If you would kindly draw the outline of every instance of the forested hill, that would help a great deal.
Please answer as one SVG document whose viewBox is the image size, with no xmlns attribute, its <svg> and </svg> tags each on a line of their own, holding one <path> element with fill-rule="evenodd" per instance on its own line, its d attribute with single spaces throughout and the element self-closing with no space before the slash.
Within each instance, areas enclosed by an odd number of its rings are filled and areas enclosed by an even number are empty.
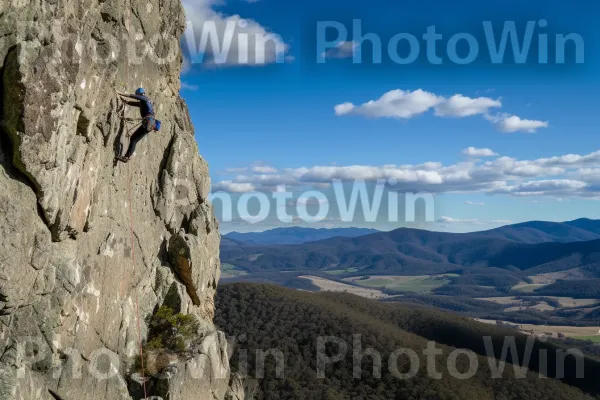
<svg viewBox="0 0 600 400">
<path fill-rule="evenodd" d="M 520 243 L 506 238 L 491 237 L 486 233 L 456 234 L 407 229 L 399 229 L 391 232 L 384 232 L 353 238 L 338 237 L 316 242 L 295 245 L 263 246 L 255 245 L 235 246 L 225 245 L 221 247 L 222 260 L 251 272 L 283 270 L 319 270 L 355 268 L 370 274 L 426 274 L 445 273 L 468 267 L 515 267 L 519 270 L 529 270 L 530 274 L 567 270 L 573 268 L 589 267 L 591 274 L 596 274 L 595 268 L 600 262 L 600 240 L 567 242 Z"/>
<path fill-rule="evenodd" d="M 554 379 L 540 379 L 537 373 L 530 371 L 524 379 L 516 379 L 511 365 L 507 365 L 502 379 L 492 379 L 482 336 L 491 336 L 496 357 L 500 355 L 505 337 L 516 333 L 432 309 L 396 304 L 381 303 L 347 294 L 303 292 L 269 285 L 243 283 L 223 285 L 219 288 L 216 301 L 216 324 L 235 338 L 237 344 L 232 360 L 232 369 L 244 367 L 244 353 L 248 356 L 247 370 L 250 378 L 257 378 L 257 351 L 275 350 L 283 353 L 285 362 L 284 375 L 278 379 L 275 357 L 266 357 L 264 378 L 255 379 L 255 399 L 309 399 L 320 400 L 353 399 L 386 400 L 390 399 L 467 400 L 551 399 L 579 400 L 596 398 L 581 391 L 599 396 L 600 384 L 596 378 L 600 373 L 600 362 L 585 359 L 584 379 L 576 379 L 574 359 L 567 357 L 564 383 Z M 317 378 L 317 347 L 318 337 L 336 336 L 349 346 L 339 361 L 328 364 L 321 379 Z M 452 377 L 447 363 L 448 357 L 455 347 L 471 350 L 478 366 L 473 376 L 467 379 Z M 372 347 L 382 358 L 381 377 L 373 376 L 373 361 L 368 355 L 359 364 L 361 379 L 353 379 L 353 335 L 360 335 L 362 351 Z M 533 350 L 530 368 L 538 371 L 540 367 L 540 350 L 547 350 L 550 375 L 556 370 L 556 347 L 537 341 Z M 435 379 L 428 373 L 427 360 L 423 353 L 431 339 L 443 353 L 435 358 L 435 370 L 442 374 L 442 379 Z M 393 372 L 388 363 L 393 352 L 402 348 L 416 351 L 419 363 L 412 362 L 405 356 L 399 357 L 395 366 L 399 369 Z M 469 359 L 464 355 L 456 359 L 456 371 L 463 373 L 469 372 Z M 526 337 L 517 334 L 516 341 L 520 357 L 524 354 Z M 326 356 L 338 354 L 340 347 L 330 344 L 325 347 Z M 414 377 L 402 379 L 396 374 L 410 372 L 412 367 L 417 366 Z"/>
</svg>

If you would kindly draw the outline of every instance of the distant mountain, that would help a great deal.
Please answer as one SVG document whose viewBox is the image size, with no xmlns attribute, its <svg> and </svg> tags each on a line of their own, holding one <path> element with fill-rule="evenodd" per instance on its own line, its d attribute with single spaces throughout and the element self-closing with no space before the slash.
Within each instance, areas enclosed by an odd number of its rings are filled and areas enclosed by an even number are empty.
<svg viewBox="0 0 600 400">
<path fill-rule="evenodd" d="M 600 239 L 600 221 L 588 219 L 577 219 L 579 220 L 564 222 L 556 222 L 534 221 L 505 226 L 487 231 L 478 232 L 480 237 L 495 238 L 503 238 L 522 243 L 563 242 L 587 241 Z"/>
<path fill-rule="evenodd" d="M 596 276 L 600 262 L 600 240 L 586 241 L 579 240 L 565 243 L 544 241 L 533 243 L 529 242 L 542 237 L 538 232 L 545 230 L 546 237 L 560 237 L 564 231 L 554 224 L 530 223 L 531 225 L 510 229 L 470 233 L 446 233 L 402 228 L 391 232 L 381 232 L 365 236 L 351 238 L 337 237 L 320 241 L 295 245 L 251 245 L 222 248 L 221 255 L 223 260 L 252 272 L 284 270 L 335 270 L 352 269 L 371 274 L 402 274 L 413 275 L 443 273 L 471 268 L 494 267 L 516 271 L 528 270 L 528 274 L 535 274 L 560 271 L 576 268 L 588 268 L 590 276 Z M 516 238 L 521 238 L 525 243 L 518 242 Z"/>
<path fill-rule="evenodd" d="M 243 245 L 243 243 L 227 237 L 228 236 L 222 236 L 220 245 L 222 246 L 220 247 L 233 246 L 239 246 Z"/>
<path fill-rule="evenodd" d="M 583 219 L 579 219 L 572 221 L 571 221 L 564 223 L 587 231 L 593 232 L 600 235 L 600 221 L 598 220 L 589 219 L 585 218 L 581 218 Z"/>
<path fill-rule="evenodd" d="M 350 228 L 320 229 L 296 227 L 290 228 L 278 228 L 262 232 L 256 232 L 244 233 L 234 232 L 224 235 L 225 238 L 230 239 L 242 244 L 265 245 L 288 244 L 299 244 L 323 240 L 335 237 L 356 237 L 379 232 L 375 229 L 355 228 Z"/>
</svg>

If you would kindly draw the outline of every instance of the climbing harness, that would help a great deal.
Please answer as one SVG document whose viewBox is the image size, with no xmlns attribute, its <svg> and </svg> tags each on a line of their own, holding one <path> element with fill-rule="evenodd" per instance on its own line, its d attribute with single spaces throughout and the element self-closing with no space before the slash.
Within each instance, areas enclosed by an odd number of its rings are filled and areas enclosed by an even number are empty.
<svg viewBox="0 0 600 400">
<path fill-rule="evenodd" d="M 120 104 L 120 108 L 117 110 L 117 114 L 121 120 L 125 121 L 125 129 L 127 133 L 129 132 L 130 128 L 134 127 L 133 126 L 141 124 L 147 117 L 143 118 L 130 118 L 125 116 L 125 102 L 123 102 L 117 95 L 117 100 Z"/>
<path fill-rule="evenodd" d="M 162 125 L 161 121 L 157 120 L 153 114 L 150 114 L 144 117 L 140 118 L 131 118 L 125 117 L 125 103 L 120 99 L 121 107 L 118 111 L 118 115 L 125 123 L 125 127 L 128 133 L 132 127 L 139 125 L 143 125 L 146 121 L 148 126 L 144 127 L 149 131 L 160 131 Z"/>
</svg>

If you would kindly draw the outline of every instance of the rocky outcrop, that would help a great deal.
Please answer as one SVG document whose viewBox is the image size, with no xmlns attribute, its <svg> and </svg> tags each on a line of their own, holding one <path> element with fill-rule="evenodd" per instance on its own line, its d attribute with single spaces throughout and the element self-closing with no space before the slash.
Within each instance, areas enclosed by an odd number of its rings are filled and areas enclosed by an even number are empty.
<svg viewBox="0 0 600 400">
<path fill-rule="evenodd" d="M 237 373 L 233 373 L 231 378 L 229 387 L 227 392 L 225 396 L 225 400 L 242 400 L 246 399 L 244 386 L 244 381 L 241 375 Z"/>
<path fill-rule="evenodd" d="M 222 399 L 231 391 L 226 342 L 213 325 L 213 299 L 220 272 L 218 251 L 220 236 L 208 197 L 210 185 L 207 163 L 200 157 L 186 105 L 179 95 L 181 61 L 179 40 L 186 23 L 180 0 L 12 0 L 0 2 L 0 276 L 0 399 L 142 399 L 141 382 L 129 379 L 129 370 L 147 334 L 146 318 L 165 303 L 180 312 L 196 315 L 200 319 L 199 344 L 192 358 L 171 364 L 167 373 L 146 382 L 146 395 L 183 399 Z M 127 125 L 117 113 L 115 90 L 131 92 L 143 85 L 155 103 L 158 118 L 163 122 L 162 131 L 143 139 L 129 164 L 114 164 L 118 135 Z M 128 111 L 133 118 L 137 110 Z"/>
</svg>

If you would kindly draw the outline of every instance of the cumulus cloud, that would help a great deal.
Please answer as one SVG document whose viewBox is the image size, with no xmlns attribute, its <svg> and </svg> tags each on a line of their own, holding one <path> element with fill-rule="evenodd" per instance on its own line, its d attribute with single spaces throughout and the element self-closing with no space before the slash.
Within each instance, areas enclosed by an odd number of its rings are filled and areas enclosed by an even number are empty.
<svg viewBox="0 0 600 400">
<path fill-rule="evenodd" d="M 278 172 L 279 171 L 275 168 L 271 166 L 263 165 L 253 165 L 251 169 L 253 173 L 264 174 L 274 174 Z"/>
<path fill-rule="evenodd" d="M 391 118 L 409 119 L 434 109 L 437 117 L 464 117 L 487 114 L 492 107 L 501 107 L 501 101 L 485 97 L 471 98 L 458 94 L 448 98 L 420 89 L 413 91 L 406 91 L 398 89 L 386 93 L 378 99 L 370 101 L 361 105 L 355 105 L 351 103 L 343 103 L 334 107 L 337 116 L 352 114 L 375 118 L 380 118 L 384 117 Z"/>
<path fill-rule="evenodd" d="M 600 184 L 600 168 L 581 168 L 574 172 L 573 175 L 576 179 L 589 183 L 594 184 Z"/>
<path fill-rule="evenodd" d="M 436 106 L 435 113 L 437 116 L 448 117 L 465 117 L 477 115 L 487 114 L 491 108 L 498 108 L 502 106 L 501 100 L 495 100 L 487 97 L 471 98 L 458 94 L 453 96 Z"/>
<path fill-rule="evenodd" d="M 439 97 L 434 94 L 419 89 L 414 91 L 405 91 L 397 89 L 387 92 L 382 97 L 377 100 L 373 100 L 358 106 L 351 103 L 345 103 L 335 106 L 334 110 L 338 116 L 347 115 L 359 115 L 374 118 L 380 118 L 384 117 L 391 118 L 408 119 L 426 112 L 442 102 L 443 98 Z"/>
<path fill-rule="evenodd" d="M 488 148 L 482 148 L 468 147 L 462 151 L 463 154 L 468 156 L 471 157 L 489 157 L 498 156 L 498 154 Z"/>
<path fill-rule="evenodd" d="M 543 158 L 538 160 L 540 164 L 547 166 L 570 167 L 579 167 L 599 165 L 600 161 L 600 150 L 584 155 L 570 154 L 548 158 Z"/>
<path fill-rule="evenodd" d="M 274 63 L 281 63 L 290 59 L 288 55 L 289 47 L 278 34 L 270 31 L 259 23 L 251 19 L 244 18 L 239 15 L 225 15 L 212 9 L 219 0 L 183 0 L 183 4 L 186 11 L 188 26 L 184 36 L 183 48 L 191 58 L 191 62 L 202 62 L 207 65 L 216 67 L 221 66 L 262 66 Z"/>
<path fill-rule="evenodd" d="M 260 161 L 256 161 L 249 166 L 227 168 L 217 172 L 220 175 L 231 175 L 247 173 L 262 174 L 275 174 L 279 172 L 275 167 L 267 165 L 266 163 Z"/>
<path fill-rule="evenodd" d="M 516 115 L 502 114 L 497 116 L 487 116 L 487 119 L 496 125 L 499 131 L 506 133 L 522 132 L 533 133 L 537 132 L 538 129 L 542 128 L 546 128 L 550 125 L 548 121 L 543 121 L 522 119 Z"/>
<path fill-rule="evenodd" d="M 212 189 L 236 192 L 256 190 L 272 192 L 284 184 L 288 190 L 297 191 L 308 189 L 330 189 L 331 183 L 336 181 L 349 182 L 360 180 L 373 183 L 384 182 L 388 190 L 403 192 L 455 193 L 468 194 L 507 195 L 520 197 L 527 196 L 578 197 L 596 198 L 600 196 L 600 151 L 585 155 L 571 154 L 567 155 L 529 160 L 521 160 L 505 156 L 495 158 L 490 160 L 472 159 L 448 165 L 437 162 L 429 162 L 411 165 L 318 165 L 308 167 L 271 169 L 263 164 L 257 169 L 257 165 L 252 165 L 233 177 L 215 185 Z M 479 205 L 479 203 L 466 202 L 470 205 Z"/>
<path fill-rule="evenodd" d="M 228 181 L 222 181 L 212 187 L 216 191 L 223 191 L 233 193 L 241 193 L 252 192 L 256 190 L 256 187 L 251 183 L 236 182 Z"/>
<path fill-rule="evenodd" d="M 333 59 L 340 59 L 349 58 L 353 57 L 355 49 L 357 49 L 360 44 L 358 42 L 350 41 L 340 41 L 335 48 L 331 48 L 324 52 L 322 57 Z"/>
<path fill-rule="evenodd" d="M 534 132 L 538 129 L 549 127 L 549 122 L 523 119 L 517 116 L 504 113 L 492 114 L 490 110 L 502 108 L 502 100 L 485 97 L 470 98 L 461 94 L 456 94 L 448 98 L 420 89 L 413 91 L 407 91 L 396 89 L 386 93 L 376 100 L 372 100 L 359 105 L 349 102 L 342 103 L 334 106 L 334 111 L 337 116 L 355 115 L 370 118 L 410 119 L 432 110 L 435 116 L 440 117 L 465 118 L 479 115 L 496 125 L 497 129 L 503 132 Z"/>
<path fill-rule="evenodd" d="M 501 193 L 506 192 L 518 196 L 553 195 L 561 195 L 569 193 L 575 193 L 580 192 L 588 187 L 588 183 L 581 181 L 565 179 L 555 179 L 551 180 L 536 180 L 524 182 L 513 186 L 508 186 L 497 191 Z"/>
</svg>

